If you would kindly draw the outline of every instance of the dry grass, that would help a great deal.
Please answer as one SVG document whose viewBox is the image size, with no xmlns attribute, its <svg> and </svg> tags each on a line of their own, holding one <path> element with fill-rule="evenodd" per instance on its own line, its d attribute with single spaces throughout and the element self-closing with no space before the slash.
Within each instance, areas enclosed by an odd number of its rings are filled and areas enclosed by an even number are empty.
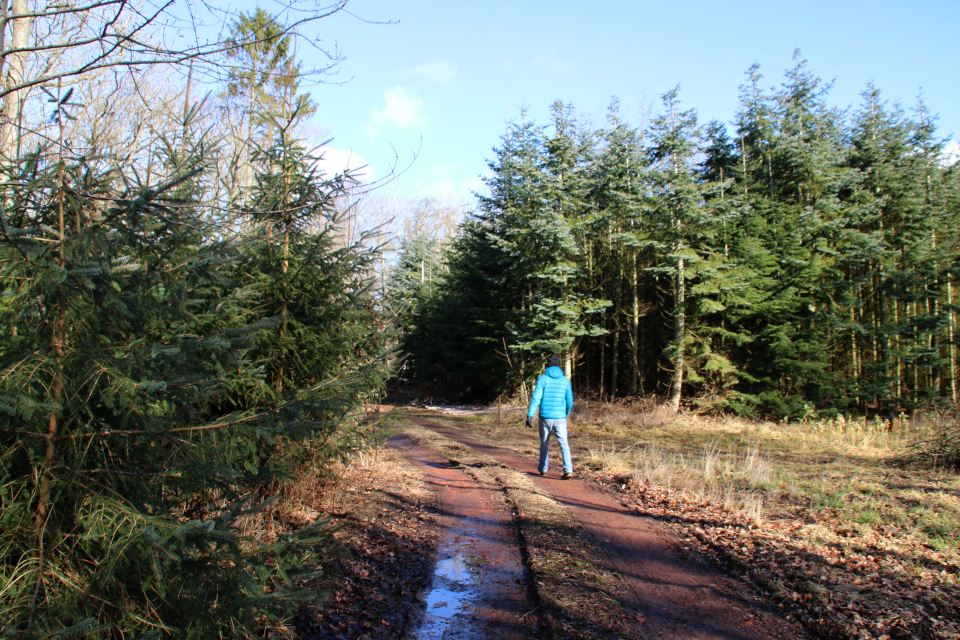
<svg viewBox="0 0 960 640">
<path fill-rule="evenodd" d="M 692 500 L 703 503 L 721 505 L 729 511 L 741 514 L 750 523 L 759 524 L 762 519 L 764 492 L 772 480 L 772 467 L 769 461 L 760 454 L 758 447 L 752 446 L 743 451 L 723 455 L 716 442 L 704 445 L 700 453 L 686 454 L 664 448 L 658 441 L 648 443 L 631 445 L 618 451 L 607 451 L 603 445 L 597 450 L 589 450 L 584 462 L 586 466 L 619 479 L 624 489 L 629 484 L 633 486 L 658 486 L 684 493 Z"/>
<path fill-rule="evenodd" d="M 910 469 L 896 463 L 913 444 L 930 438 L 952 412 L 865 420 L 842 416 L 796 422 L 754 422 L 733 417 L 717 418 L 685 413 L 674 416 L 649 403 L 580 403 L 571 417 L 570 434 L 575 466 L 588 468 L 635 500 L 639 512 L 682 524 L 682 534 L 692 537 L 753 578 L 775 597 L 791 602 L 809 624 L 827 637 L 907 637 L 960 638 L 956 617 L 960 607 L 960 474 L 942 469 Z M 477 433 L 529 451 L 536 447 L 536 436 L 521 426 L 522 412 L 516 420 L 496 423 L 487 415 L 475 425 Z"/>
<path fill-rule="evenodd" d="M 238 519 L 238 533 L 262 543 L 271 543 L 290 529 L 312 523 L 330 513 L 341 515 L 347 510 L 349 487 L 342 480 L 346 477 L 365 479 L 377 475 L 386 461 L 382 459 L 385 450 L 376 447 L 366 451 L 358 451 L 347 461 L 313 458 L 306 459 L 298 468 L 297 475 L 277 487 L 277 495 L 261 510 Z"/>
<path fill-rule="evenodd" d="M 574 443 L 586 453 L 579 457 L 587 466 L 636 484 L 658 485 L 690 493 L 693 497 L 751 515 L 750 519 L 758 523 L 764 512 L 774 515 L 800 504 L 813 509 L 825 507 L 839 510 L 841 518 L 881 528 L 887 524 L 909 529 L 934 548 L 960 544 L 960 526 L 949 525 L 960 520 L 960 476 L 945 470 L 904 471 L 893 464 L 912 443 L 930 438 L 938 427 L 939 414 L 896 417 L 892 419 L 853 419 L 840 415 L 827 419 L 788 423 L 753 422 L 736 418 L 708 418 L 686 413 L 671 417 L 660 408 L 650 411 L 648 405 L 586 405 L 572 417 Z"/>
<path fill-rule="evenodd" d="M 579 403 L 570 419 L 570 431 L 575 463 L 616 479 L 622 488 L 652 486 L 680 492 L 695 501 L 721 506 L 756 526 L 766 518 L 794 517 L 798 508 L 809 514 L 811 521 L 826 516 L 857 526 L 864 536 L 892 528 L 910 534 L 922 548 L 955 552 L 960 543 L 960 475 L 943 470 L 923 471 L 901 469 L 892 463 L 913 443 L 926 439 L 937 430 L 939 414 L 896 417 L 892 419 L 853 419 L 839 415 L 828 419 L 778 423 L 749 421 L 734 417 L 714 418 L 682 413 L 676 416 L 648 401 L 633 403 Z M 499 425 L 493 412 L 474 419 L 478 433 L 530 452 L 536 445 L 536 436 L 522 427 L 523 409 L 503 409 Z"/>
<path fill-rule="evenodd" d="M 776 423 L 682 413 L 674 416 L 649 402 L 635 403 L 579 403 L 569 425 L 575 467 L 593 471 L 603 483 L 615 485 L 637 512 L 660 518 L 678 527 L 678 534 L 752 579 L 824 637 L 837 638 L 923 637 L 960 639 L 960 474 L 941 468 L 909 468 L 900 464 L 913 444 L 931 439 L 955 411 L 865 420 L 838 415 L 827 419 Z M 477 421 L 475 431 L 527 453 L 535 452 L 537 436 L 522 426 L 524 410 L 506 411 L 499 425 L 490 413 Z"/>
</svg>

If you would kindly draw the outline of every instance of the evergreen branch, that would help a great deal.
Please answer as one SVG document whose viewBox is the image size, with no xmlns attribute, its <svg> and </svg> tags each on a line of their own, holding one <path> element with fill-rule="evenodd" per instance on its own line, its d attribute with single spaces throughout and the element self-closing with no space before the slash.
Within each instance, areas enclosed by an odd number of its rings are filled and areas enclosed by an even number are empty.
<svg viewBox="0 0 960 640">
<path fill-rule="evenodd" d="M 334 387 L 343 385 L 349 380 L 342 375 L 338 375 L 320 384 L 302 391 L 297 394 L 290 400 L 279 405 L 275 408 L 253 413 L 231 420 L 217 422 L 210 424 L 159 430 L 113 430 L 90 433 L 83 433 L 51 436 L 47 434 L 19 429 L 0 429 L 0 433 L 8 433 L 20 436 L 29 436 L 44 439 L 51 439 L 55 442 L 76 440 L 89 438 L 94 439 L 118 436 L 162 436 L 168 434 L 180 434 L 193 433 L 225 428 L 262 419 L 269 416 L 276 416 L 283 410 L 298 406 L 309 395 L 317 392 L 327 387 Z"/>
<path fill-rule="evenodd" d="M 175 478 L 182 478 L 184 474 L 178 473 L 158 473 L 136 472 L 107 469 L 88 469 L 80 471 L 84 473 L 102 473 L 138 477 L 152 477 Z"/>
</svg>

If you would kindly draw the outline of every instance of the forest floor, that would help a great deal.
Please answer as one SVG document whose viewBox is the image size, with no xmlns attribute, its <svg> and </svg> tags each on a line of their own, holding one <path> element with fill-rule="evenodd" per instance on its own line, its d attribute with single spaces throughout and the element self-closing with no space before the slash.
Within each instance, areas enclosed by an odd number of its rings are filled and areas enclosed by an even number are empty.
<svg viewBox="0 0 960 640">
<path fill-rule="evenodd" d="M 536 472 L 536 435 L 523 427 L 520 414 L 399 410 L 391 414 L 388 444 L 342 468 L 340 482 L 323 485 L 317 510 L 336 523 L 341 552 L 324 567 L 327 578 L 310 586 L 330 594 L 323 605 L 303 612 L 296 627 L 300 638 L 744 638 L 960 638 L 960 553 L 957 549 L 960 485 L 957 475 L 902 471 L 884 462 L 896 443 L 852 439 L 846 425 L 800 429 L 697 418 L 671 419 L 625 407 L 595 405 L 573 416 L 571 431 L 577 478 L 561 482 L 555 450 L 551 474 L 542 479 Z M 465 565 L 450 573 L 451 561 Z"/>
</svg>

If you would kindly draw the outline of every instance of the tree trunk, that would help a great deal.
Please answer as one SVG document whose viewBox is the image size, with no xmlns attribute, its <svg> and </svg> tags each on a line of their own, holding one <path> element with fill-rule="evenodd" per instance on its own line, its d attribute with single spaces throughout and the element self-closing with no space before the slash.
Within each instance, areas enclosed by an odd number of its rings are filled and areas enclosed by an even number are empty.
<svg viewBox="0 0 960 640">
<path fill-rule="evenodd" d="M 3 87 L 5 91 L 11 91 L 4 96 L 0 124 L 0 159 L 13 163 L 17 158 L 20 135 L 20 116 L 26 89 L 9 90 L 23 82 L 27 52 L 15 50 L 28 48 L 32 18 L 17 16 L 26 16 L 30 13 L 29 0 L 11 0 L 8 11 L 2 17 L 3 29 L 0 33 L 5 37 L 8 25 L 12 37 L 8 48 L 4 41 L 0 41 L 0 50 L 14 52 L 5 54 L 0 62 L 0 70 L 3 76 Z"/>
<path fill-rule="evenodd" d="M 619 324 L 616 317 L 616 309 L 614 315 L 613 339 L 611 363 L 611 374 L 610 395 L 611 399 L 615 399 L 617 391 L 619 344 Z"/>
<path fill-rule="evenodd" d="M 914 323 L 919 314 L 919 302 L 915 300 L 912 304 L 908 303 L 906 308 L 907 318 L 914 325 L 913 334 L 913 347 L 912 351 L 915 353 L 920 344 L 920 336 L 919 331 Z M 911 366 L 913 379 L 912 398 L 913 403 L 916 404 L 918 400 L 920 383 L 920 367 L 915 358 Z"/>
<path fill-rule="evenodd" d="M 940 346 L 937 340 L 937 336 L 931 331 L 928 338 L 928 347 L 932 353 L 936 352 L 938 355 L 936 364 L 931 364 L 929 368 L 929 373 L 931 377 L 931 386 L 935 396 L 939 397 L 941 390 L 943 368 L 939 358 L 941 350 Z M 939 264 L 936 260 L 934 263 L 934 270 L 936 274 L 934 282 L 934 291 L 932 295 L 928 289 L 926 296 L 927 311 L 933 315 L 939 326 L 941 314 L 939 295 L 940 294 L 939 283 L 940 279 L 939 272 Z M 933 248 L 935 252 L 937 248 L 937 236 L 935 231 L 933 234 Z"/>
<path fill-rule="evenodd" d="M 631 361 L 633 364 L 630 386 L 630 394 L 634 397 L 637 393 L 639 378 L 639 329 L 640 301 L 638 287 L 639 283 L 638 281 L 637 250 L 632 249 L 631 272 L 632 309 L 631 318 Z"/>
<path fill-rule="evenodd" d="M 49 412 L 47 424 L 47 439 L 41 484 L 39 493 L 37 511 L 39 528 L 46 515 L 50 497 L 52 469 L 56 459 L 55 443 L 58 432 L 58 415 L 64 387 L 63 370 L 64 345 L 66 337 L 66 302 L 60 293 L 57 303 L 56 323 L 52 330 L 51 345 L 55 360 L 53 379 L 50 388 L 50 402 L 54 407 Z M 63 126 L 61 120 L 59 137 L 61 153 L 60 157 L 58 211 L 58 265 L 61 271 L 66 271 L 65 243 L 66 239 L 66 224 L 64 206 L 66 195 L 63 172 Z"/>
<path fill-rule="evenodd" d="M 856 395 L 858 406 L 861 404 L 860 390 L 862 387 L 860 376 L 860 359 L 858 349 L 857 334 L 853 327 L 855 327 L 857 322 L 856 311 L 855 305 L 851 304 L 850 309 L 850 322 L 851 326 L 850 337 L 851 365 L 851 373 L 853 380 L 853 385 L 856 391 Z"/>
<path fill-rule="evenodd" d="M 599 351 L 599 398 L 602 403 L 604 397 L 605 369 L 605 355 L 606 333 L 600 336 Z M 605 333 L 606 331 L 606 309 L 603 312 L 603 327 Z"/>
<path fill-rule="evenodd" d="M 949 378 L 950 376 L 949 387 L 952 401 L 956 403 L 958 398 L 956 378 L 957 376 L 956 347 L 954 343 L 955 327 L 955 314 L 953 310 L 952 281 L 948 276 L 946 287 L 947 291 L 948 323 L 948 346 Z"/>
<path fill-rule="evenodd" d="M 57 302 L 56 320 L 51 337 L 51 345 L 55 361 L 53 377 L 50 388 L 50 404 L 56 407 L 49 411 L 47 419 L 46 445 L 38 494 L 35 520 L 37 540 L 38 568 L 33 600 L 30 606 L 32 624 L 32 610 L 36 605 L 38 595 L 44 584 L 44 536 L 51 499 L 53 471 L 57 456 L 56 443 L 59 427 L 59 405 L 62 399 L 64 389 L 63 370 L 64 347 L 66 338 L 66 304 L 62 297 Z M 66 233 L 64 211 L 64 200 L 66 196 L 63 181 L 63 159 L 61 155 L 58 212 L 59 241 L 58 248 L 58 260 L 61 271 L 66 269 L 65 248 Z M 63 140 L 63 128 L 61 123 L 60 136 L 61 151 Z"/>
<path fill-rule="evenodd" d="M 287 318 L 290 293 L 287 279 L 289 270 L 290 232 L 293 222 L 292 215 L 289 211 L 290 179 L 289 170 L 285 169 L 286 174 L 284 178 L 284 191 L 282 201 L 284 210 L 282 223 L 284 228 L 282 251 L 282 279 L 281 293 L 282 297 L 281 306 L 281 322 L 279 332 L 280 353 L 276 381 L 276 391 L 279 397 L 283 388 L 283 379 L 285 363 L 285 342 L 288 322 Z M 285 133 L 283 133 L 283 149 L 289 148 Z"/>
<path fill-rule="evenodd" d="M 676 347 L 673 365 L 673 376 L 671 394 L 669 406 L 673 412 L 678 412 L 682 393 L 684 357 L 685 314 L 684 310 L 685 300 L 685 286 L 684 259 L 678 258 L 675 288 L 674 333 L 674 339 Z"/>
<path fill-rule="evenodd" d="M 889 309 L 885 294 L 881 290 L 878 294 L 879 318 L 879 327 L 878 325 L 880 348 L 879 359 L 881 364 L 880 371 L 884 379 L 883 384 L 889 388 L 888 397 L 892 402 L 894 399 L 894 386 L 890 378 L 890 340 L 888 332 L 889 326 Z"/>
<path fill-rule="evenodd" d="M 894 398 L 899 401 L 902 397 L 902 378 L 903 374 L 902 367 L 902 360 L 898 357 L 895 362 L 896 366 L 894 380 L 894 386 L 893 388 Z M 893 325 L 899 327 L 899 305 L 897 300 L 894 300 L 892 305 L 893 311 Z M 897 332 L 894 336 L 894 347 L 899 354 L 901 351 L 899 328 Z"/>
<path fill-rule="evenodd" d="M 955 313 L 953 309 L 952 281 L 948 280 L 947 284 L 948 312 L 949 316 L 948 329 L 948 345 L 950 380 L 950 388 L 952 401 L 957 402 L 958 398 L 956 378 L 957 380 L 957 358 L 956 347 L 954 343 L 955 329 Z"/>
</svg>

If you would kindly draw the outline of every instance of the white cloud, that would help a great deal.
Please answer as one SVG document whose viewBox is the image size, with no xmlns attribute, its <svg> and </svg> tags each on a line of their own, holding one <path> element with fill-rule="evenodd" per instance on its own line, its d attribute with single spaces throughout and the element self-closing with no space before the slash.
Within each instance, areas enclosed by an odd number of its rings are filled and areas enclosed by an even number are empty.
<svg viewBox="0 0 960 640">
<path fill-rule="evenodd" d="M 384 94 L 385 106 L 380 110 L 371 110 L 371 121 L 368 126 L 368 132 L 373 136 L 377 136 L 389 125 L 404 128 L 423 126 L 425 122 L 425 106 L 422 100 L 410 94 L 400 85 L 387 90 Z"/>
<path fill-rule="evenodd" d="M 331 147 L 325 147 L 321 150 L 323 156 L 318 166 L 328 178 L 350 169 L 358 170 L 353 175 L 358 178 L 362 178 L 366 183 L 376 179 L 373 169 L 365 159 L 351 150 L 340 149 Z"/>
<path fill-rule="evenodd" d="M 478 176 L 473 176 L 463 179 L 456 179 L 448 173 L 453 167 L 449 165 L 436 165 L 429 170 L 425 176 L 417 178 L 415 182 L 417 192 L 420 197 L 429 197 L 444 201 L 463 203 L 472 202 L 472 192 L 485 192 L 485 187 Z"/>
<path fill-rule="evenodd" d="M 457 69 L 455 65 L 445 60 L 440 60 L 423 65 L 406 71 L 405 74 L 416 78 L 423 79 L 439 84 L 444 84 L 453 81 L 457 74 Z"/>
</svg>

